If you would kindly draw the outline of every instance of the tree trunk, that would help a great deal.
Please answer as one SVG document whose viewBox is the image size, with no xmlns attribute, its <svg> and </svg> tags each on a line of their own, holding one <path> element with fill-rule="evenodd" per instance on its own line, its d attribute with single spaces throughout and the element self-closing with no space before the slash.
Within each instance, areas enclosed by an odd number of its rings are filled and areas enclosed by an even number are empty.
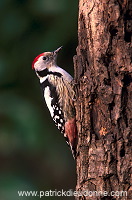
<svg viewBox="0 0 132 200">
<path fill-rule="evenodd" d="M 77 184 L 76 189 L 81 195 L 75 199 L 86 200 L 102 199 L 104 200 L 113 199 L 132 199 L 132 197 L 130 198 L 130 159 L 132 154 L 130 143 L 131 110 L 132 106 L 131 87 L 132 85 L 130 52 L 131 32 L 132 27 L 131 22 L 132 4 L 132 0 L 88 0 L 79 0 L 79 7 L 78 37 L 79 43 L 77 49 L 77 54 L 74 58 L 75 76 L 75 86 L 77 95 L 76 112 L 77 116 L 78 140 L 77 153 L 78 151 L 77 164 Z"/>
</svg>

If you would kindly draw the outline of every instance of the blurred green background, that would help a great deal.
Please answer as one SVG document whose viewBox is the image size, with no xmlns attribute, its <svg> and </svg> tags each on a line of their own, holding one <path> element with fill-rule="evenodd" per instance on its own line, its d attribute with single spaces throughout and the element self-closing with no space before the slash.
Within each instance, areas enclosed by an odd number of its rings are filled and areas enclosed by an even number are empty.
<svg viewBox="0 0 132 200">
<path fill-rule="evenodd" d="M 0 86 L 0 200 L 18 200 L 37 199 L 37 197 L 18 197 L 17 190 L 48 190 L 63 189 L 67 190 L 71 189 L 75 189 L 76 181 L 76 175 L 75 162 L 69 149 L 63 137 L 59 132 L 52 121 L 48 110 L 42 98 L 39 81 L 34 72 L 31 68 L 31 64 L 34 58 L 39 54 L 45 51 L 53 51 L 63 44 L 63 48 L 59 54 L 58 61 L 58 65 L 62 67 L 73 75 L 73 62 L 72 58 L 76 54 L 75 50 L 77 45 L 77 26 L 78 4 L 78 0 L 0 0 Z M 54 197 L 54 199 L 67 199 L 62 197 Z M 42 199 L 51 199 L 51 197 L 46 197 Z M 68 197 L 68 199 L 75 199 L 73 198 Z"/>
</svg>

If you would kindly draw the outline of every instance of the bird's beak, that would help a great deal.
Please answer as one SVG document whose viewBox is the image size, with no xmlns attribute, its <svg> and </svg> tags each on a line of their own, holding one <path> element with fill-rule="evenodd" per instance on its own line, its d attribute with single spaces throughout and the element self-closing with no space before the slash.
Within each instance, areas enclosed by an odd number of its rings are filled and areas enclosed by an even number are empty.
<svg viewBox="0 0 132 200">
<path fill-rule="evenodd" d="M 58 48 L 54 51 L 54 54 L 56 54 L 61 50 L 63 46 L 62 46 Z"/>
</svg>

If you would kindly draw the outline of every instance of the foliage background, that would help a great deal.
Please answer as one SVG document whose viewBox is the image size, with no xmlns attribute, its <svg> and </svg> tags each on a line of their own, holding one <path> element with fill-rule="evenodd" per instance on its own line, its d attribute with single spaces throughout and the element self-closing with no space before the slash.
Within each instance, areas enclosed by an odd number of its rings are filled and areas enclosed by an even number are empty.
<svg viewBox="0 0 132 200">
<path fill-rule="evenodd" d="M 0 58 L 0 200 L 37 199 L 36 197 L 18 197 L 17 192 L 19 190 L 47 190 L 64 189 L 66 190 L 75 188 L 75 163 L 73 160 L 71 153 L 66 144 L 64 139 L 55 126 L 43 101 L 39 85 L 39 82 L 34 72 L 31 68 L 31 64 L 34 58 L 39 54 L 45 51 L 51 51 L 63 45 L 63 48 L 59 55 L 58 64 L 68 71 L 73 75 L 73 63 L 72 59 L 77 45 L 77 6 L 78 2 L 75 0 L 1 0 L 0 3 Z M 60 199 L 58 196 L 53 199 Z M 52 199 L 47 197 L 45 199 Z"/>
</svg>

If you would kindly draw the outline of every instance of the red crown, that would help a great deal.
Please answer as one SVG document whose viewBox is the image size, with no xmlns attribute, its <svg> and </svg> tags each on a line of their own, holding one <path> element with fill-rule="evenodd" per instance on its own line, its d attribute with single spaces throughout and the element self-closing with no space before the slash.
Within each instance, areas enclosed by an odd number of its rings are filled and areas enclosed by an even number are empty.
<svg viewBox="0 0 132 200">
<path fill-rule="evenodd" d="M 44 53 L 42 53 L 39 55 L 33 60 L 32 65 L 32 69 L 34 69 L 34 64 L 38 61 L 39 57 L 40 57 L 44 55 Z"/>
</svg>

